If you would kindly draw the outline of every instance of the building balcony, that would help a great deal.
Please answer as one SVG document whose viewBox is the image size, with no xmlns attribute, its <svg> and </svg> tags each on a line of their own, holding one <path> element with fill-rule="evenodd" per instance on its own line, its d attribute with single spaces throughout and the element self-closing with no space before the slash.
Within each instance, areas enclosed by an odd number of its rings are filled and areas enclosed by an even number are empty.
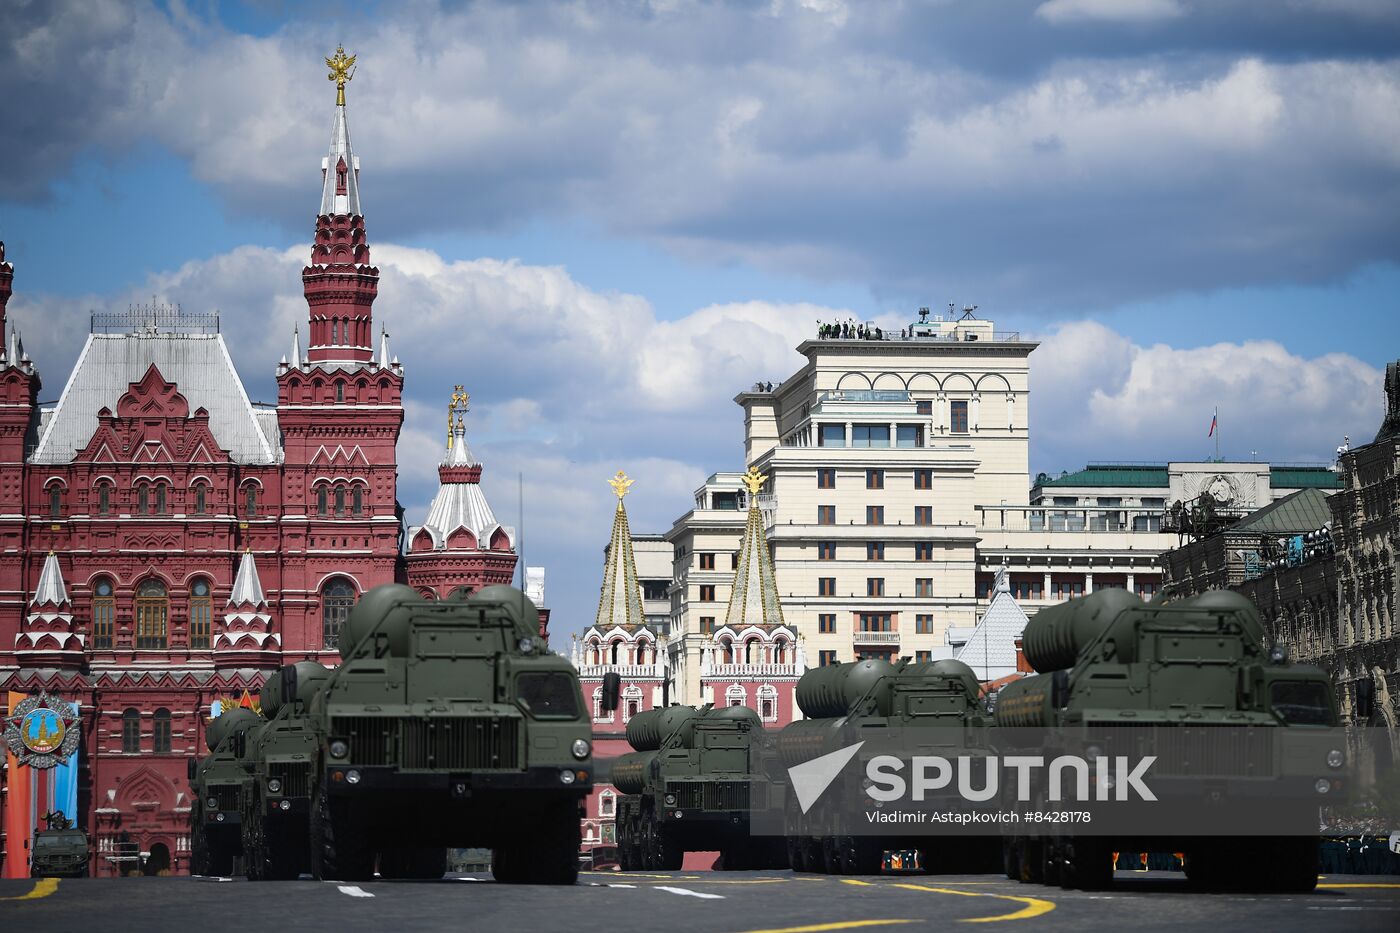
<svg viewBox="0 0 1400 933">
<path fill-rule="evenodd" d="M 600 679 L 608 673 L 616 673 L 624 679 L 664 679 L 665 673 L 661 666 L 654 664 L 633 665 L 615 664 L 600 664 L 594 665 L 585 664 L 577 666 L 580 679 Z"/>
<path fill-rule="evenodd" d="M 701 666 L 701 678 L 728 679 L 799 677 L 804 671 L 796 663 L 733 663 Z"/>
<path fill-rule="evenodd" d="M 898 646 L 901 641 L 900 632 L 878 631 L 862 631 L 858 630 L 853 633 L 853 640 L 854 644 L 873 645 L 891 645 Z"/>
</svg>

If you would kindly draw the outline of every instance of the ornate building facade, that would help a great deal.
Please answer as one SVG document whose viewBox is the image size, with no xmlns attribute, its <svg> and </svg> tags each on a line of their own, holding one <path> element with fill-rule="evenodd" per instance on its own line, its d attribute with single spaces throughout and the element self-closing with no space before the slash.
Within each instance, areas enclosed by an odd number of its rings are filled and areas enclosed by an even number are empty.
<svg viewBox="0 0 1400 933">
<path fill-rule="evenodd" d="M 335 664 L 339 628 L 359 594 L 376 585 L 401 580 L 436 594 L 510 580 L 516 564 L 514 532 L 496 524 L 476 485 L 481 468 L 467 450 L 459 417 L 441 473 L 442 487 L 405 566 L 396 464 L 405 372 L 372 320 L 380 273 L 372 263 L 360 198 L 360 163 L 353 151 L 343 93 L 335 109 L 309 261 L 301 274 L 308 315 L 276 370 L 277 404 L 263 408 L 249 401 L 213 315 L 192 315 L 157 306 L 93 317 L 90 335 L 55 405 L 39 404 L 40 376 L 7 312 L 15 268 L 0 254 L 0 700 L 46 692 L 81 705 L 77 823 L 93 837 L 99 876 L 118 871 L 108 855 L 119 838 L 178 871 L 187 869 L 189 804 L 185 759 L 204 753 L 204 733 L 213 700 L 256 693 L 269 671 L 300 659 Z M 35 814 L 14 810 L 2 819 L 5 871 L 24 871 L 26 838 Z M 11 756 L 3 773 L 0 812 L 18 768 Z"/>
</svg>

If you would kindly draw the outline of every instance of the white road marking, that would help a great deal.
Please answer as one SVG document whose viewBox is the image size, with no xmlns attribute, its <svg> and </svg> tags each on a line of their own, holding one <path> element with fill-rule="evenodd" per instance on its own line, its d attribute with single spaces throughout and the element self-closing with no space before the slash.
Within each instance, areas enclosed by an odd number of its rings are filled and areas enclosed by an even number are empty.
<svg viewBox="0 0 1400 933">
<path fill-rule="evenodd" d="M 667 886 L 658 886 L 656 889 L 679 895 L 689 896 L 706 899 L 724 899 L 723 895 L 694 891 L 683 888 Z"/>
<path fill-rule="evenodd" d="M 371 898 L 375 896 L 371 893 L 367 892 L 356 886 L 341 885 L 337 888 L 342 893 L 352 897 Z"/>
<path fill-rule="evenodd" d="M 612 888 L 620 888 L 635 889 L 638 885 L 619 883 L 604 883 L 600 886 L 604 886 Z"/>
</svg>

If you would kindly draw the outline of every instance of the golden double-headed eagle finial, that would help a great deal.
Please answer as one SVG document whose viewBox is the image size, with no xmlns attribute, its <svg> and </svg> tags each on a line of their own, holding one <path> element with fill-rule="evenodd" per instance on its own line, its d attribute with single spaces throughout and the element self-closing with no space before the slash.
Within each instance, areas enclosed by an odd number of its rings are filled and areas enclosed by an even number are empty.
<svg viewBox="0 0 1400 933">
<path fill-rule="evenodd" d="M 609 484 L 613 489 L 619 501 L 619 508 L 622 508 L 621 502 L 635 481 L 628 478 L 624 472 L 619 469 L 614 478 L 609 480 Z"/>
<path fill-rule="evenodd" d="M 461 412 L 468 410 L 469 394 L 464 391 L 463 385 L 456 385 L 450 399 L 448 410 L 448 440 L 447 444 L 449 451 L 453 445 L 453 439 L 454 413 L 459 425 L 462 420 Z"/>
<path fill-rule="evenodd" d="M 757 496 L 761 488 L 768 478 L 768 476 L 762 473 L 755 467 L 750 467 L 746 473 L 740 478 L 752 496 Z"/>
<path fill-rule="evenodd" d="M 334 56 L 325 58 L 326 65 L 331 69 L 327 79 L 337 83 L 337 106 L 345 106 L 345 84 L 353 78 L 357 56 L 346 56 L 343 47 L 338 47 Z"/>
</svg>

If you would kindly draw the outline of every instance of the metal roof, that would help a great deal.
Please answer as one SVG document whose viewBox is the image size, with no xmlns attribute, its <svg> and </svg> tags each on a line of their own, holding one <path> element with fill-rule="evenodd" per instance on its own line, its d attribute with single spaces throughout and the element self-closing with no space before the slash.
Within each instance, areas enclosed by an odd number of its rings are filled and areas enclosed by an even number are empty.
<svg viewBox="0 0 1400 933">
<path fill-rule="evenodd" d="M 1017 662 L 1015 646 L 1015 639 L 1021 636 L 1028 621 L 1027 616 L 1010 591 L 1006 568 L 1002 567 L 997 574 L 993 599 L 966 643 L 955 651 L 954 657 L 969 665 L 984 680 L 994 680 L 1015 671 Z"/>
<path fill-rule="evenodd" d="M 1326 493 L 1316 488 L 1304 488 L 1252 513 L 1229 529 L 1230 533 L 1283 534 L 1299 534 L 1315 530 L 1331 522 L 1332 517 Z"/>
<path fill-rule="evenodd" d="M 328 157 L 323 162 L 323 195 L 320 210 L 321 215 L 362 215 L 358 190 L 358 163 L 351 149 L 345 105 L 339 105 L 336 109 Z M 346 194 L 337 194 L 337 168 L 341 157 L 346 163 Z"/>
<path fill-rule="evenodd" d="M 155 365 L 163 379 L 175 384 L 193 412 L 201 407 L 208 411 L 210 431 L 235 462 L 246 464 L 273 464 L 279 460 L 280 445 L 269 442 L 249 401 L 220 334 L 198 334 L 131 333 L 125 334 L 90 334 L 56 407 L 45 420 L 39 442 L 29 460 L 34 463 L 69 463 L 91 439 L 98 426 L 97 412 L 105 407 L 115 412 L 119 399 Z"/>
<path fill-rule="evenodd" d="M 267 604 L 254 558 L 250 551 L 244 551 L 227 605 L 238 607 L 246 606 L 259 607 Z"/>
<path fill-rule="evenodd" d="M 514 528 L 499 524 L 477 481 L 450 481 L 441 483 L 421 529 L 429 531 L 435 549 L 445 549 L 450 536 L 459 529 L 467 529 L 476 538 L 477 549 L 491 550 L 491 538 L 497 529 L 505 530 L 510 549 L 516 548 L 516 536 Z M 453 444 L 441 465 L 445 467 L 479 467 L 480 463 L 474 457 L 466 441 L 464 424 L 459 420 L 453 430 Z M 410 529 L 410 541 L 418 532 L 419 528 Z"/>
<path fill-rule="evenodd" d="M 1037 477 L 1036 486 L 1043 487 L 1118 486 L 1129 487 L 1167 487 L 1169 483 L 1168 467 L 1164 464 L 1090 464 L 1081 470 L 1058 477 L 1053 477 L 1043 474 Z"/>
<path fill-rule="evenodd" d="M 1341 477 L 1337 472 L 1327 467 L 1272 467 L 1270 473 L 1270 484 L 1272 488 L 1308 488 L 1341 489 Z"/>
<path fill-rule="evenodd" d="M 748 509 L 747 522 L 739 553 L 739 559 L 724 625 L 737 630 L 753 625 L 782 625 L 784 620 L 773 567 L 764 531 L 762 512 L 756 503 Z"/>
<path fill-rule="evenodd" d="M 51 551 L 46 556 L 31 604 L 35 607 L 47 605 L 55 607 L 67 606 L 68 598 L 65 585 L 56 555 Z"/>
</svg>

